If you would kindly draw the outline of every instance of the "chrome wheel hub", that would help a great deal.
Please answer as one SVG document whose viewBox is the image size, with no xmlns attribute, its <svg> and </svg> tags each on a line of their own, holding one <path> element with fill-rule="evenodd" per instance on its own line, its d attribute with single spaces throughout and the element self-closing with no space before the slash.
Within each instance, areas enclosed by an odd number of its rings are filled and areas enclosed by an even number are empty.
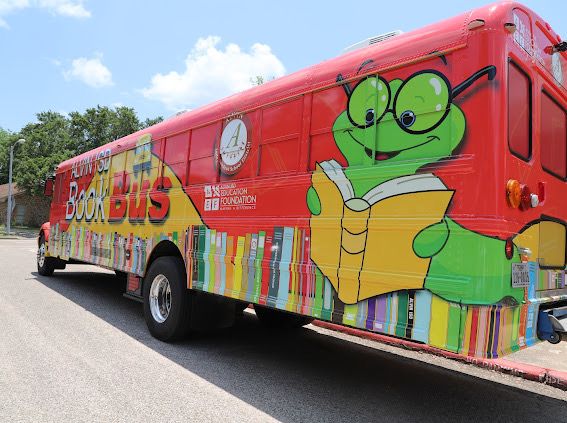
<svg viewBox="0 0 567 423">
<path fill-rule="evenodd" d="M 45 243 L 42 243 L 39 247 L 37 253 L 37 262 L 39 267 L 43 267 L 45 262 L 45 256 L 46 250 Z"/>
<path fill-rule="evenodd" d="M 164 275 L 160 274 L 153 279 L 150 289 L 149 298 L 149 304 L 151 313 L 154 320 L 159 323 L 163 323 L 168 318 L 171 307 L 171 290 L 169 281 Z"/>
</svg>

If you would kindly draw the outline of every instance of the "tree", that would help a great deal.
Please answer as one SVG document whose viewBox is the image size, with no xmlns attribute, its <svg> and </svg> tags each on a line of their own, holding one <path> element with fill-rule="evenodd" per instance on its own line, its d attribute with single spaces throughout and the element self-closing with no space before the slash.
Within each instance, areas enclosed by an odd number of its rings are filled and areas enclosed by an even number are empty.
<svg viewBox="0 0 567 423">
<path fill-rule="evenodd" d="M 8 182 L 8 178 L 9 152 L 10 141 L 13 135 L 0 127 L 0 184 L 4 184 Z"/>
<path fill-rule="evenodd" d="M 263 76 L 259 75 L 258 75 L 253 78 L 251 76 L 250 81 L 253 86 L 258 86 L 264 84 L 265 81 Z"/>
<path fill-rule="evenodd" d="M 24 138 L 26 142 L 16 148 L 14 158 L 14 179 L 18 186 L 31 194 L 38 194 L 41 190 L 41 183 L 48 175 L 52 174 L 57 164 L 73 156 L 76 151 L 76 142 L 69 134 L 69 120 L 60 113 L 49 111 L 36 114 L 37 122 L 26 125 L 15 138 Z"/>
<path fill-rule="evenodd" d="M 133 108 L 125 107 L 118 107 L 114 109 L 104 106 L 87 109 L 84 113 L 72 112 L 67 116 L 51 111 L 38 113 L 36 122 L 28 124 L 21 129 L 20 133 L 13 134 L 0 129 L 0 183 L 7 183 L 8 177 L 9 147 L 20 138 L 24 138 L 26 142 L 16 148 L 14 158 L 14 180 L 19 186 L 31 194 L 38 194 L 41 190 L 41 183 L 48 175 L 52 174 L 56 166 L 62 161 L 110 142 L 162 121 L 161 117 L 140 121 Z"/>
<path fill-rule="evenodd" d="M 158 117 L 151 119 L 153 118 L 146 118 L 142 123 L 142 127 L 139 129 L 144 129 L 148 127 L 152 126 L 163 121 L 164 120 L 163 117 L 159 116 Z"/>
<path fill-rule="evenodd" d="M 95 108 L 89 108 L 84 113 L 76 112 L 70 113 L 70 129 L 72 138 L 74 138 L 77 144 L 77 152 L 81 153 L 95 148 L 135 132 L 146 127 L 162 121 L 161 117 L 153 119 L 147 119 L 143 122 L 140 121 L 133 108 L 123 106 L 112 109 L 105 106 L 98 106 Z"/>
</svg>

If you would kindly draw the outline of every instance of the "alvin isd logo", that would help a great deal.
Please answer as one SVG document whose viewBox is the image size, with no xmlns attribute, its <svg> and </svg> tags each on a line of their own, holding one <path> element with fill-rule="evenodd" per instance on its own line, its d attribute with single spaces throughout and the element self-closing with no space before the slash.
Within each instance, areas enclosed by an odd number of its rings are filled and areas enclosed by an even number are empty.
<svg viewBox="0 0 567 423">
<path fill-rule="evenodd" d="M 248 136 L 248 129 L 245 123 L 242 119 L 236 118 L 228 122 L 222 132 L 220 143 L 216 156 L 218 159 L 220 167 L 223 173 L 231 175 L 237 172 L 244 163 L 249 153 L 251 146 L 251 142 Z"/>
</svg>

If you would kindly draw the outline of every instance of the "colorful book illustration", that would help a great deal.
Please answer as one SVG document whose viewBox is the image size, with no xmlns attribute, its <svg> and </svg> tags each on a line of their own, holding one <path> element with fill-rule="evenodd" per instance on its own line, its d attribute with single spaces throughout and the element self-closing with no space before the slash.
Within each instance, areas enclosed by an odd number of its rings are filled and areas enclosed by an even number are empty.
<svg viewBox="0 0 567 423">
<path fill-rule="evenodd" d="M 273 235 L 266 234 L 264 246 L 264 259 L 267 264 L 262 266 L 264 270 L 263 271 L 261 277 L 261 283 L 259 303 L 263 305 L 267 304 L 267 299 L 269 294 L 270 278 L 271 277 L 272 247 Z"/>
<path fill-rule="evenodd" d="M 133 273 L 137 273 L 137 270 L 139 259 L 138 255 L 139 251 L 139 240 L 137 236 L 133 236 L 132 256 L 132 263 L 131 268 L 133 271 Z"/>
<path fill-rule="evenodd" d="M 219 233 L 220 239 L 220 254 L 218 258 L 218 263 L 220 268 L 219 277 L 219 284 L 217 293 L 223 296 L 226 288 L 226 261 L 225 259 L 227 255 L 227 233 Z"/>
<path fill-rule="evenodd" d="M 411 339 L 466 355 L 493 357 L 512 352 L 536 342 L 537 305 L 526 304 L 506 307 L 501 304 L 489 306 L 462 305 L 449 302 L 423 289 L 400 290 L 372 297 L 353 304 L 344 304 L 330 279 L 310 259 L 312 237 L 306 229 L 294 227 L 275 227 L 273 233 L 261 231 L 236 237 L 199 225 L 189 227 L 184 234 L 182 249 L 186 251 L 189 282 L 192 287 L 247 300 L 271 305 L 280 308 L 351 326 Z M 107 234 L 83 228 L 71 228 L 65 233 L 55 224 L 49 246 L 60 255 L 68 254 L 93 263 L 102 263 L 133 273 L 140 272 L 154 243 L 167 239 L 179 242 L 176 232 L 155 234 L 147 238 L 115 233 Z M 535 296 L 543 278 L 545 287 L 563 286 L 565 282 L 564 272 L 543 270 L 535 263 L 529 263 L 530 283 L 526 296 Z"/>
<path fill-rule="evenodd" d="M 245 237 L 240 236 L 237 238 L 237 242 L 236 253 L 234 259 L 234 274 L 233 295 L 235 298 L 239 298 L 242 288 L 243 270 L 242 263 L 244 254 L 245 244 Z"/>
<path fill-rule="evenodd" d="M 278 296 L 280 273 L 279 263 L 282 255 L 282 251 L 284 228 L 282 227 L 275 227 L 272 240 L 270 266 L 270 273 L 268 289 L 267 304 L 275 307 Z"/>
<path fill-rule="evenodd" d="M 247 261 L 248 263 L 247 284 L 246 295 L 246 299 L 252 301 L 255 285 L 256 261 L 257 252 L 258 246 L 258 234 L 253 233 L 250 238 L 250 253 Z"/>
<path fill-rule="evenodd" d="M 349 326 L 356 326 L 357 315 L 358 313 L 359 304 L 346 304 L 343 310 L 342 323 Z"/>
<path fill-rule="evenodd" d="M 214 288 L 215 282 L 215 266 L 216 244 L 216 230 L 207 229 L 209 236 L 207 239 L 208 245 L 206 268 L 207 272 L 205 277 L 203 290 L 205 291 L 212 292 Z"/>
<path fill-rule="evenodd" d="M 430 259 L 418 257 L 413 250 L 413 240 L 418 233 L 428 226 L 441 221 L 452 198 L 453 191 L 447 189 L 441 180 L 432 174 L 423 174 L 406 176 L 387 181 L 377 186 L 360 198 L 356 197 L 351 183 L 338 162 L 331 160 L 317 165 L 311 181 L 321 201 L 321 214 L 311 216 L 311 257 L 336 289 L 340 300 L 350 304 L 384 293 L 407 289 L 419 289 L 423 287 Z"/>
<path fill-rule="evenodd" d="M 222 248 L 222 233 L 217 230 L 215 238 L 215 252 L 213 256 L 214 276 L 212 280 L 212 284 L 209 290 L 211 292 L 219 292 L 220 288 L 221 269 L 220 264 L 220 260 L 222 253 L 223 255 Z"/>
<path fill-rule="evenodd" d="M 331 320 L 333 312 L 333 288 L 331 283 L 328 278 L 326 278 L 317 268 L 317 277 L 324 279 L 324 285 L 323 298 L 322 305 L 321 318 L 325 320 Z"/>
<path fill-rule="evenodd" d="M 290 267 L 292 255 L 294 234 L 294 229 L 290 227 L 283 227 L 283 234 L 281 250 L 281 255 L 277 264 L 279 268 L 279 281 L 278 286 L 276 308 L 285 309 L 288 302 L 290 281 Z"/>
<path fill-rule="evenodd" d="M 255 262 L 254 287 L 253 294 L 252 296 L 254 301 L 258 301 L 260 297 L 262 284 L 262 272 L 264 256 L 264 249 L 265 245 L 266 235 L 264 231 L 260 231 L 258 235 L 258 243 Z"/>
<path fill-rule="evenodd" d="M 200 277 L 202 274 L 202 283 L 203 281 L 202 290 L 207 291 L 210 275 L 210 270 L 209 259 L 211 239 L 211 231 L 207 228 L 205 228 L 204 233 L 205 235 L 204 240 L 203 261 L 204 269 L 204 273 L 200 273 Z"/>
<path fill-rule="evenodd" d="M 192 258 L 193 273 L 192 274 L 192 285 L 194 289 L 202 289 L 202 281 L 200 277 L 202 274 L 200 271 L 203 265 L 202 260 L 203 262 L 202 252 L 204 247 L 205 246 L 201 244 L 204 243 L 203 237 L 204 237 L 204 225 L 198 225 L 193 227 L 193 234 L 192 249 L 191 254 L 193 255 Z"/>
<path fill-rule="evenodd" d="M 246 299 L 246 295 L 248 288 L 248 261 L 250 254 L 251 239 L 252 235 L 249 233 L 247 233 L 244 238 L 244 247 L 243 256 L 241 261 L 242 271 L 241 287 L 240 298 L 242 299 Z"/>
</svg>

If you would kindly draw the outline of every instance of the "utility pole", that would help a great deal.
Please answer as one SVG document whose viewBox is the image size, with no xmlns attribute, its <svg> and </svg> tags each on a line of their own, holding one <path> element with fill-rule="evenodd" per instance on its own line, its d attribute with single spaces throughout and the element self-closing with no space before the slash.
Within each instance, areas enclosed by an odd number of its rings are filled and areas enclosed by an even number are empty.
<svg viewBox="0 0 567 423">
<path fill-rule="evenodd" d="M 8 193 L 7 214 L 7 218 L 6 225 L 7 235 L 10 235 L 11 231 L 11 224 L 12 202 L 12 175 L 13 153 L 14 147 L 19 144 L 21 144 L 26 141 L 23 139 L 19 139 L 17 142 L 10 146 L 10 153 L 9 170 Z"/>
</svg>

